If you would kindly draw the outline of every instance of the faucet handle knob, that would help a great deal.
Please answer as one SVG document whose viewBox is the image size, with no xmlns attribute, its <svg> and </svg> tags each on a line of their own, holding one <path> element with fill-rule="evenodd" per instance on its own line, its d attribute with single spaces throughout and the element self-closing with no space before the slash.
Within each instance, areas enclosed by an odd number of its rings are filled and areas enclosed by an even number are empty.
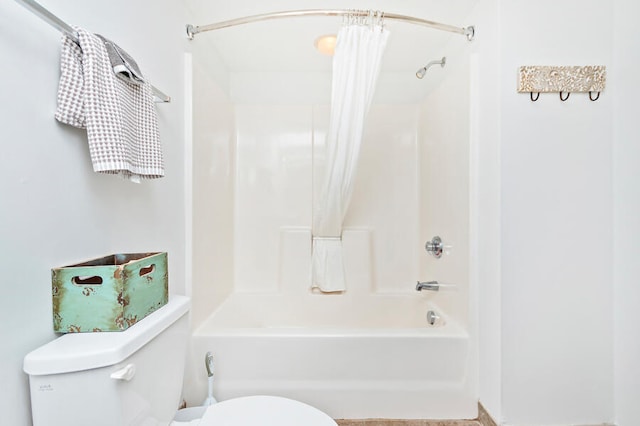
<svg viewBox="0 0 640 426">
<path fill-rule="evenodd" d="M 425 250 L 437 259 L 442 257 L 443 253 L 448 255 L 450 252 L 452 247 L 449 245 L 445 245 L 441 238 L 438 236 L 434 236 L 431 241 L 427 241 L 425 244 Z"/>
</svg>

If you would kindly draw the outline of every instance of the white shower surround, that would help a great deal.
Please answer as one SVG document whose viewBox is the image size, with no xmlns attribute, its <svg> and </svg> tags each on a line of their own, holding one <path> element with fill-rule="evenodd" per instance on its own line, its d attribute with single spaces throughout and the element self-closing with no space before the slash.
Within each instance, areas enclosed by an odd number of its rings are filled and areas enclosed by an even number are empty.
<svg viewBox="0 0 640 426">
<path fill-rule="evenodd" d="M 184 394 L 190 404 L 199 404 L 207 384 L 201 368 L 203 353 L 212 351 L 216 360 L 216 396 L 219 400 L 238 395 L 265 393 L 289 396 L 316 406 L 334 417 L 469 418 L 476 416 L 477 390 L 476 342 L 469 261 L 470 237 L 469 46 L 453 40 L 445 49 L 449 63 L 418 81 L 412 73 L 383 72 L 367 126 L 352 206 L 346 219 L 344 237 L 348 291 L 343 295 L 309 295 L 312 196 L 317 196 L 319 171 L 311 168 L 314 155 L 320 155 L 329 117 L 328 100 L 322 96 L 330 86 L 330 74 L 302 72 L 230 72 L 228 99 L 212 99 L 200 94 L 195 80 L 196 121 L 231 115 L 234 138 L 216 139 L 216 150 L 233 153 L 232 172 L 213 166 L 221 161 L 215 155 L 195 156 L 194 168 L 211 181 L 213 198 L 207 202 L 209 217 L 225 217 L 225 222 L 207 224 L 196 210 L 193 219 L 204 227 L 195 229 L 194 314 L 191 377 Z M 439 233 L 454 248 L 451 254 L 437 261 L 423 251 L 424 242 Z M 456 285 L 454 291 L 416 293 L 415 282 L 434 279 Z M 425 325 L 426 310 L 435 309 L 445 318 L 445 324 L 435 328 Z M 211 235 L 219 249 L 209 251 L 206 235 Z M 418 96 L 427 84 L 431 87 L 428 97 Z"/>
</svg>

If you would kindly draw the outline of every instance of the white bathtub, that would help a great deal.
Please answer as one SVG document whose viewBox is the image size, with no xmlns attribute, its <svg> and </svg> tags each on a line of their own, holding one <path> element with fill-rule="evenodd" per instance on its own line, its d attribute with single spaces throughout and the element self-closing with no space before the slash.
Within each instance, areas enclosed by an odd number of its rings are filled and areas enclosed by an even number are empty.
<svg viewBox="0 0 640 426">
<path fill-rule="evenodd" d="M 455 321 L 438 312 L 443 318 L 434 326 L 427 325 L 426 314 L 429 309 L 438 310 L 424 294 L 358 296 L 357 300 L 348 296 L 307 295 L 293 300 L 278 294 L 236 294 L 231 295 L 194 333 L 193 345 L 194 363 L 200 365 L 207 350 L 213 353 L 216 367 L 214 393 L 218 401 L 242 395 L 263 394 L 279 395 L 301 400 L 317 407 L 335 418 L 380 418 L 427 419 L 474 418 L 478 409 L 471 364 L 469 333 Z M 202 399 L 206 390 L 206 379 L 203 373 L 195 388 Z"/>
</svg>

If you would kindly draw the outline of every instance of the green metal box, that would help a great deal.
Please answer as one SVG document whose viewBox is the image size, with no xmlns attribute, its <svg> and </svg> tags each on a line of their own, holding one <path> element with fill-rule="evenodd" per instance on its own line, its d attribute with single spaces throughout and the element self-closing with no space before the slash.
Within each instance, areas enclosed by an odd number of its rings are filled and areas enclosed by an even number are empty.
<svg viewBox="0 0 640 426">
<path fill-rule="evenodd" d="M 115 254 L 73 265 L 52 269 L 53 330 L 60 333 L 79 332 L 123 331 L 164 305 L 168 302 L 168 285 L 167 252 L 153 253 Z"/>
</svg>

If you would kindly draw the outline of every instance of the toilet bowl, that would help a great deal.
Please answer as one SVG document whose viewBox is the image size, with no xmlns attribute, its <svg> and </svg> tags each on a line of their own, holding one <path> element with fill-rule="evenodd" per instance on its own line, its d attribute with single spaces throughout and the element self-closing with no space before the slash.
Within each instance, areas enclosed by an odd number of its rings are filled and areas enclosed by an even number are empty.
<svg viewBox="0 0 640 426">
<path fill-rule="evenodd" d="M 177 426 L 195 424 L 199 426 L 283 426 L 336 426 L 336 422 L 325 413 L 307 404 L 294 400 L 281 397 L 260 395 L 234 398 L 206 407 L 197 407 L 205 409 L 202 417 L 192 422 L 186 421 L 182 422 L 174 421 L 171 426 Z"/>
<path fill-rule="evenodd" d="M 175 424 L 197 424 L 203 426 L 336 426 L 335 422 L 323 412 L 302 402 L 275 396 L 250 396 L 231 399 L 206 407 L 202 418 L 192 423 L 172 422 L 180 399 L 189 333 L 188 313 L 190 305 L 189 298 L 174 295 L 167 304 L 123 332 L 66 334 L 31 352 L 24 359 L 23 369 L 29 376 L 33 426 L 118 426 L 125 425 L 155 426 Z"/>
</svg>

